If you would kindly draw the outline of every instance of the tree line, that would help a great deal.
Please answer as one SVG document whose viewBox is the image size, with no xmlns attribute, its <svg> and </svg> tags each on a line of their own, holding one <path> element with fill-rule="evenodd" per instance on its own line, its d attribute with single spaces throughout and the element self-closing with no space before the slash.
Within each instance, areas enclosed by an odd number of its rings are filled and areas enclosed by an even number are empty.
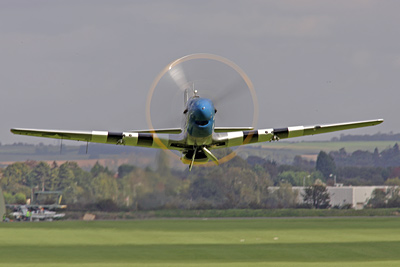
<svg viewBox="0 0 400 267">
<path fill-rule="evenodd" d="M 271 168 L 266 169 L 261 166 L 252 166 L 246 161 L 238 157 L 218 167 L 197 167 L 190 172 L 173 170 L 169 168 L 169 157 L 161 151 L 157 158 L 157 168 L 154 170 L 150 168 L 140 168 L 126 163 L 119 166 L 116 173 L 97 163 L 89 171 L 85 171 L 74 162 L 67 162 L 58 166 L 55 162 L 49 165 L 45 162 L 28 161 L 14 163 L 1 170 L 1 185 L 7 204 L 24 204 L 31 194 L 31 190 L 63 191 L 63 203 L 69 205 L 71 209 L 90 209 L 115 210 L 119 209 L 138 210 L 144 210 L 164 208 L 175 209 L 192 209 L 263 208 L 287 208 L 296 207 L 298 192 L 292 190 L 292 181 L 302 180 L 296 176 L 303 175 L 298 173 L 292 177 L 290 172 L 277 170 L 278 166 L 272 162 L 268 164 Z M 275 184 L 280 185 L 278 189 L 272 191 L 267 189 Z M 307 184 L 312 183 L 308 177 Z"/>
<path fill-rule="evenodd" d="M 59 165 L 33 161 L 17 162 L 2 169 L 0 183 L 7 203 L 24 203 L 31 194 L 31 190 L 62 191 L 64 203 L 69 205 L 70 209 L 130 210 L 171 209 L 209 209 L 248 208 L 289 208 L 304 207 L 325 208 L 329 207 L 329 197 L 326 193 L 326 185 L 333 185 L 333 181 L 354 185 L 380 184 L 400 185 L 400 163 L 397 167 L 345 166 L 336 163 L 335 154 L 345 154 L 341 151 L 328 153 L 321 151 L 315 163 L 297 156 L 291 165 L 280 165 L 271 160 L 251 155 L 245 160 L 237 156 L 231 160 L 218 166 L 204 167 L 194 167 L 191 173 L 186 169 L 182 171 L 170 168 L 169 157 L 161 150 L 157 156 L 155 168 L 143 168 L 127 164 L 121 164 L 115 172 L 97 163 L 88 171 L 82 169 L 74 162 L 69 162 Z M 302 186 L 307 187 L 303 196 L 291 187 Z M 219 158 L 231 152 L 223 149 L 218 151 Z M 383 151 L 378 154 L 392 153 L 399 149 L 395 146 L 388 152 Z M 296 200 L 302 198 L 304 203 L 299 205 Z"/>
<path fill-rule="evenodd" d="M 338 166 L 348 166 L 371 167 L 395 167 L 400 165 L 400 153 L 399 146 L 397 143 L 392 147 L 390 147 L 380 152 L 376 147 L 373 152 L 358 150 L 351 153 L 347 153 L 345 149 L 343 148 L 338 151 L 334 151 L 329 153 L 330 155 Z"/>
<path fill-rule="evenodd" d="M 349 154 L 343 148 L 338 151 L 333 151 L 329 153 L 322 151 L 318 155 L 316 163 L 316 167 L 328 181 L 329 183 L 333 183 L 333 178 L 336 177 L 338 183 L 342 183 L 345 185 L 400 185 L 400 153 L 398 144 L 397 143 L 392 147 L 390 147 L 380 152 L 376 149 L 372 152 L 359 150 Z"/>
<path fill-rule="evenodd" d="M 341 142 L 365 141 L 400 141 L 400 133 L 395 134 L 393 133 L 375 133 L 377 134 L 369 135 L 347 135 L 341 134 L 339 138 L 334 136 L 331 140 L 331 141 L 336 142 L 340 141 Z"/>
</svg>

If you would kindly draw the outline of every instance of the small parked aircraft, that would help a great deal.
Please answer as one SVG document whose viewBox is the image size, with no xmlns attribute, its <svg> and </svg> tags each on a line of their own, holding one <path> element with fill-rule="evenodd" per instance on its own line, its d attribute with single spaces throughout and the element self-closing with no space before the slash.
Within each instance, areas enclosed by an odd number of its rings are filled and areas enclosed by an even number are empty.
<svg viewBox="0 0 400 267">
<path fill-rule="evenodd" d="M 181 154 L 180 160 L 185 164 L 188 164 L 191 171 L 193 164 L 205 164 L 211 161 L 218 165 L 221 161 L 210 151 L 214 149 L 232 147 L 261 142 L 274 141 L 282 139 L 318 134 L 377 125 L 384 121 L 381 119 L 332 124 L 326 124 L 310 126 L 298 126 L 283 128 L 268 128 L 255 130 L 253 127 L 219 127 L 215 126 L 215 116 L 217 111 L 212 100 L 200 97 L 197 91 L 192 88 L 184 88 L 184 99 L 183 122 L 181 128 L 154 129 L 134 131 L 117 132 L 101 131 L 85 131 L 49 130 L 18 128 L 11 129 L 11 132 L 15 134 L 60 139 L 73 140 L 98 143 L 146 147 L 173 150 L 178 150 Z M 169 70 L 176 65 L 171 64 Z"/>
</svg>

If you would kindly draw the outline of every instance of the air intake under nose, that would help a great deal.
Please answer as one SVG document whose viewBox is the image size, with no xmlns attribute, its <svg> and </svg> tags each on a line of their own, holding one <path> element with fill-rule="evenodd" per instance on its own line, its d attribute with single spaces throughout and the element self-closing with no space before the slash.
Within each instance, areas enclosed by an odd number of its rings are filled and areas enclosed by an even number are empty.
<svg viewBox="0 0 400 267">
<path fill-rule="evenodd" d="M 196 120 L 195 122 L 197 125 L 204 126 L 208 124 L 210 122 L 208 120 L 202 121 L 200 121 Z"/>
</svg>

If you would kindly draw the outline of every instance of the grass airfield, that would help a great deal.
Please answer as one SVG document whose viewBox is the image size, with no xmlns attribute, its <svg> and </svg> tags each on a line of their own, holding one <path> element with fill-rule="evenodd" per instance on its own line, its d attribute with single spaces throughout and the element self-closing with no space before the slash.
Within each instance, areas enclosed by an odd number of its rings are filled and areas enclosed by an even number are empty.
<svg viewBox="0 0 400 267">
<path fill-rule="evenodd" d="M 381 218 L 354 218 L 308 218 L 278 219 L 208 219 L 109 221 L 95 221 L 91 222 L 71 221 L 28 223 L 0 223 L 0 266 L 156 266 L 294 266 L 400 266 L 400 218 L 395 217 Z"/>
</svg>

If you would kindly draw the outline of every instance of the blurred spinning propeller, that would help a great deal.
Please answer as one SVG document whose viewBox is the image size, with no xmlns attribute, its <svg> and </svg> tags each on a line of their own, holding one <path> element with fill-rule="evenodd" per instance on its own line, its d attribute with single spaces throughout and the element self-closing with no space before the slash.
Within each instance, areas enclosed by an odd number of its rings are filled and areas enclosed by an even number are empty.
<svg viewBox="0 0 400 267">
<path fill-rule="evenodd" d="M 253 86 L 247 75 L 234 63 L 225 58 L 211 54 L 192 54 L 178 59 L 167 65 L 155 79 L 149 92 L 147 104 L 148 122 L 150 128 L 162 128 L 179 127 L 183 109 L 183 95 L 185 90 L 188 89 L 190 97 L 196 89 L 200 97 L 212 99 L 217 111 L 216 126 L 256 126 L 257 116 L 258 111 L 257 100 Z"/>
</svg>

